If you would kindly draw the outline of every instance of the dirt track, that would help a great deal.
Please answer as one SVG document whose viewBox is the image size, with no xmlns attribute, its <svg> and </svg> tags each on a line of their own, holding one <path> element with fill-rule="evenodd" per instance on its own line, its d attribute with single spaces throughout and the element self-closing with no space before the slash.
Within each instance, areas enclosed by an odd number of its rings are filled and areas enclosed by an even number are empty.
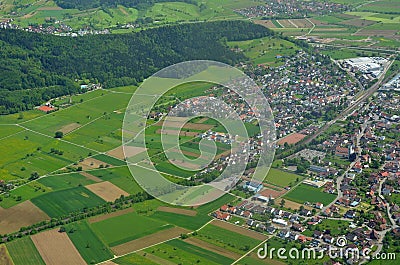
<svg viewBox="0 0 400 265">
<path fill-rule="evenodd" d="M 194 216 L 198 213 L 196 211 L 192 210 L 177 208 L 169 207 L 165 206 L 161 206 L 156 210 L 160 211 L 173 213 L 185 215 L 190 216 Z"/>
<path fill-rule="evenodd" d="M 264 235 L 254 231 L 246 229 L 242 227 L 223 221 L 217 220 L 213 220 L 211 224 L 215 226 L 223 228 L 242 235 L 250 237 L 256 239 L 260 240 L 264 240 L 268 238 L 268 237 Z"/>
<path fill-rule="evenodd" d="M 185 234 L 189 232 L 188 230 L 178 227 L 174 227 L 166 230 L 160 231 L 156 233 L 125 243 L 111 248 L 113 252 L 117 255 L 122 255 L 142 249 L 167 240 L 175 238 L 181 235 L 181 234 Z"/>
<path fill-rule="evenodd" d="M 106 214 L 89 218 L 88 221 L 90 223 L 94 223 L 102 221 L 110 218 L 120 216 L 129 213 L 134 212 L 134 209 L 132 208 L 129 208 L 122 210 Z"/>
<path fill-rule="evenodd" d="M 202 248 L 224 256 L 235 260 L 240 258 L 242 256 L 241 255 L 230 251 L 224 248 L 217 246 L 213 245 L 209 243 L 193 237 L 191 237 L 187 239 L 184 241 L 191 244 Z"/>
</svg>

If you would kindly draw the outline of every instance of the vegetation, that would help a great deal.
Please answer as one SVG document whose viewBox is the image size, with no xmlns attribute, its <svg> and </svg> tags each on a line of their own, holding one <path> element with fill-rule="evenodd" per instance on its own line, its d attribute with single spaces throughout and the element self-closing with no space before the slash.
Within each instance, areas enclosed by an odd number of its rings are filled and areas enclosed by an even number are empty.
<svg viewBox="0 0 400 265">
<path fill-rule="evenodd" d="M 175 239 L 167 242 L 163 244 L 149 248 L 144 251 L 160 257 L 164 259 L 171 260 L 177 263 L 182 264 L 194 264 L 198 263 L 203 264 L 232 264 L 233 260 L 216 253 L 187 243 L 179 239 Z"/>
<path fill-rule="evenodd" d="M 289 185 L 293 185 L 300 180 L 304 178 L 299 175 L 288 172 L 272 168 L 271 168 L 265 180 L 267 182 L 281 187 L 285 187 Z"/>
<path fill-rule="evenodd" d="M 203 59 L 210 59 L 230 63 L 238 62 L 244 56 L 227 49 L 226 41 L 237 41 L 263 37 L 272 34 L 270 30 L 258 25 L 241 21 L 221 21 L 217 22 L 186 24 L 156 28 L 131 34 L 95 35 L 78 38 L 66 38 L 49 35 L 29 33 L 17 30 L 6 30 L 0 31 L 0 39 L 1 47 L 0 56 L 3 62 L 0 77 L 0 113 L 5 114 L 30 109 L 49 99 L 80 92 L 80 88 L 74 80 L 88 79 L 95 83 L 99 82 L 105 87 L 111 87 L 136 84 L 159 69 L 184 60 Z"/>
<path fill-rule="evenodd" d="M 168 2 L 168 0 L 148 0 L 144 1 L 136 0 L 55 0 L 56 4 L 61 7 L 67 9 L 78 9 L 82 10 L 100 7 L 106 8 L 113 7 L 117 7 L 118 5 L 122 5 L 126 7 L 135 7 L 141 9 L 143 9 L 154 4 L 158 2 Z M 177 2 L 185 2 L 194 4 L 198 4 L 195 0 L 177 0 Z"/>
<path fill-rule="evenodd" d="M 300 203 L 308 202 L 312 203 L 316 203 L 319 202 L 325 204 L 323 205 L 327 205 L 335 199 L 336 195 L 323 192 L 321 189 L 313 187 L 308 185 L 302 184 L 301 184 L 295 188 L 286 194 L 285 194 L 284 198 Z"/>
<path fill-rule="evenodd" d="M 109 259 L 113 257 L 112 253 L 96 235 L 91 229 L 86 221 L 81 221 L 65 226 L 66 231 L 65 231 L 83 258 L 88 264 L 92 264 L 100 262 Z"/>
<path fill-rule="evenodd" d="M 32 199 L 31 201 L 45 212 L 51 217 L 58 217 L 63 216 L 75 211 L 78 211 L 99 205 L 101 205 L 105 201 L 90 191 L 83 187 L 77 187 L 75 188 L 67 189 L 45 194 L 38 197 Z"/>
<path fill-rule="evenodd" d="M 157 232 L 164 229 L 172 227 L 166 223 L 165 220 L 161 221 L 162 219 L 157 220 L 144 216 L 139 215 L 136 213 L 129 213 L 119 216 L 115 217 L 98 222 L 92 224 L 91 227 L 99 236 L 102 239 L 110 246 L 116 246 L 121 244 L 141 237 L 147 235 Z"/>
<path fill-rule="evenodd" d="M 198 238 L 205 241 L 218 246 L 225 248 L 230 251 L 242 254 L 246 253 L 248 251 L 262 241 L 256 239 L 245 236 L 210 224 L 202 228 L 198 233 Z"/>
<path fill-rule="evenodd" d="M 12 259 L 14 264 L 17 265 L 31 264 L 34 265 L 43 265 L 45 264 L 42 258 L 36 248 L 30 237 L 26 237 L 6 244 L 8 250 Z"/>
</svg>

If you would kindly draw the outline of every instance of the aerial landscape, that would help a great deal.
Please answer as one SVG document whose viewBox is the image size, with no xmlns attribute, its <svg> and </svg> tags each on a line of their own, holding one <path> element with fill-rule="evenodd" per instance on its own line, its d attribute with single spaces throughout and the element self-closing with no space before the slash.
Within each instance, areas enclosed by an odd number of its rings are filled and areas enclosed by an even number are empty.
<svg viewBox="0 0 400 265">
<path fill-rule="evenodd" d="M 0 0 L 0 265 L 83 264 L 125 265 L 142 264 L 239 264 L 244 265 L 267 264 L 372 264 L 400 264 L 400 0 L 25 0 Z"/>
</svg>

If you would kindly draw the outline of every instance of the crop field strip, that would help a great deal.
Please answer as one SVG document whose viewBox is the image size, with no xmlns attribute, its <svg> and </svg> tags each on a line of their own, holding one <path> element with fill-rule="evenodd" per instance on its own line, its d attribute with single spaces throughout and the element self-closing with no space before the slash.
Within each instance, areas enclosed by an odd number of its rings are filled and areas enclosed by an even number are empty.
<svg viewBox="0 0 400 265">
<path fill-rule="evenodd" d="M 14 264 L 15 265 L 23 265 L 27 264 L 38 265 L 45 265 L 44 261 L 43 260 L 35 246 L 30 237 L 26 237 L 7 243 L 6 245 L 7 249 L 10 254 L 11 257 Z"/>
<path fill-rule="evenodd" d="M 68 189 L 61 190 L 49 193 L 33 198 L 31 201 L 37 206 L 45 212 L 51 217 L 59 217 L 67 214 L 71 212 L 81 210 L 86 207 L 92 207 L 100 205 L 105 203 L 105 201 L 87 189 L 83 187 L 76 187 Z"/>
<path fill-rule="evenodd" d="M 323 192 L 322 190 L 305 184 L 300 184 L 300 185 L 290 191 L 283 196 L 283 198 L 286 198 L 293 201 L 301 204 L 307 201 L 311 202 L 309 203 L 314 203 L 319 202 L 325 204 L 323 205 L 327 205 L 331 202 L 336 198 L 336 195 Z"/>
<path fill-rule="evenodd" d="M 112 160 L 114 164 L 115 161 L 120 161 L 118 160 L 113 158 L 106 156 L 108 157 L 104 157 L 107 158 L 105 159 Z M 32 122 L 32 120 L 36 120 L 44 116 L 38 116 L 40 117 L 36 117 L 31 120 Z M 78 158 L 77 156 L 76 159 L 70 160 L 69 163 L 73 164 L 73 160 L 75 160 L 75 162 Z M 6 205 L 7 207 L 7 204 L 3 204 L 6 202 L 2 202 L 3 206 Z M 62 139 L 61 141 L 65 142 L 69 142 Z M 11 206 L 17 203 L 12 203 L 14 204 L 8 205 Z M 56 171 L 54 167 L 54 169 L 53 173 L 54 172 Z M 22 199 L 30 199 L 25 197 L 25 198 Z M 121 162 L 117 162 L 120 164 L 121 164 L 122 160 Z M 56 165 L 58 164 L 56 163 L 52 163 Z M 63 164 L 62 166 L 66 165 L 67 164 Z M 81 153 L 79 152 L 74 152 L 77 153 Z M 29 132 L 29 128 L 27 131 Z M 96 152 L 98 151 L 92 150 Z M 57 165 L 60 166 L 61 168 L 61 165 Z M 20 189 L 23 187 L 18 188 Z M 87 100 L 90 101 L 90 99 Z M 73 144 L 72 142 L 71 144 Z M 43 173 L 45 173 L 44 171 Z M 54 142 L 54 139 L 53 140 Z M 40 170 L 39 171 L 40 173 Z"/>
<path fill-rule="evenodd" d="M 80 221 L 75 223 L 67 225 L 66 228 L 66 232 L 68 236 L 79 252 L 83 258 L 88 264 L 96 263 L 112 258 L 113 256 L 112 252 L 108 248 L 97 236 L 92 230 L 86 221 Z"/>
<path fill-rule="evenodd" d="M 71 264 L 82 265 L 86 264 L 86 263 L 66 233 L 60 233 L 57 228 L 52 230 L 50 230 L 36 234 L 31 237 L 33 242 L 46 264 Z M 62 255 L 60 255 L 60 251 L 62 248 Z"/>
<path fill-rule="evenodd" d="M 164 259 L 174 261 L 174 263 L 181 263 L 185 264 L 196 263 L 198 259 L 201 263 L 208 264 L 231 264 L 234 260 L 227 257 L 221 255 L 188 243 L 178 239 L 174 239 L 164 243 L 144 250 L 146 253 L 150 253 Z"/>
</svg>

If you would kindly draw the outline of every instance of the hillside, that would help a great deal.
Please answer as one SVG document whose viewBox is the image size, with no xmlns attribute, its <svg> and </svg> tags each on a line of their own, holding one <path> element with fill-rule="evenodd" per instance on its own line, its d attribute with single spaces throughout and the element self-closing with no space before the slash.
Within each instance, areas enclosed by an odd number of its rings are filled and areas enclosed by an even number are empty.
<svg viewBox="0 0 400 265">
<path fill-rule="evenodd" d="M 94 82 L 99 82 L 105 87 L 112 87 L 131 84 L 136 84 L 159 69 L 181 61 L 197 59 L 208 59 L 220 61 L 231 64 L 243 59 L 244 55 L 236 53 L 230 50 L 225 42 L 251 39 L 271 35 L 271 31 L 261 26 L 239 21 L 225 21 L 221 22 L 189 24 L 156 28 L 131 34 L 95 35 L 76 38 L 61 37 L 50 35 L 29 33 L 13 30 L 0 30 L 0 57 L 2 61 L 0 76 L 0 113 L 11 113 L 21 110 L 29 109 L 45 100 L 58 96 L 72 93 L 78 89 L 75 79 L 89 79 Z M 23 91 L 31 88 L 29 92 Z"/>
</svg>

